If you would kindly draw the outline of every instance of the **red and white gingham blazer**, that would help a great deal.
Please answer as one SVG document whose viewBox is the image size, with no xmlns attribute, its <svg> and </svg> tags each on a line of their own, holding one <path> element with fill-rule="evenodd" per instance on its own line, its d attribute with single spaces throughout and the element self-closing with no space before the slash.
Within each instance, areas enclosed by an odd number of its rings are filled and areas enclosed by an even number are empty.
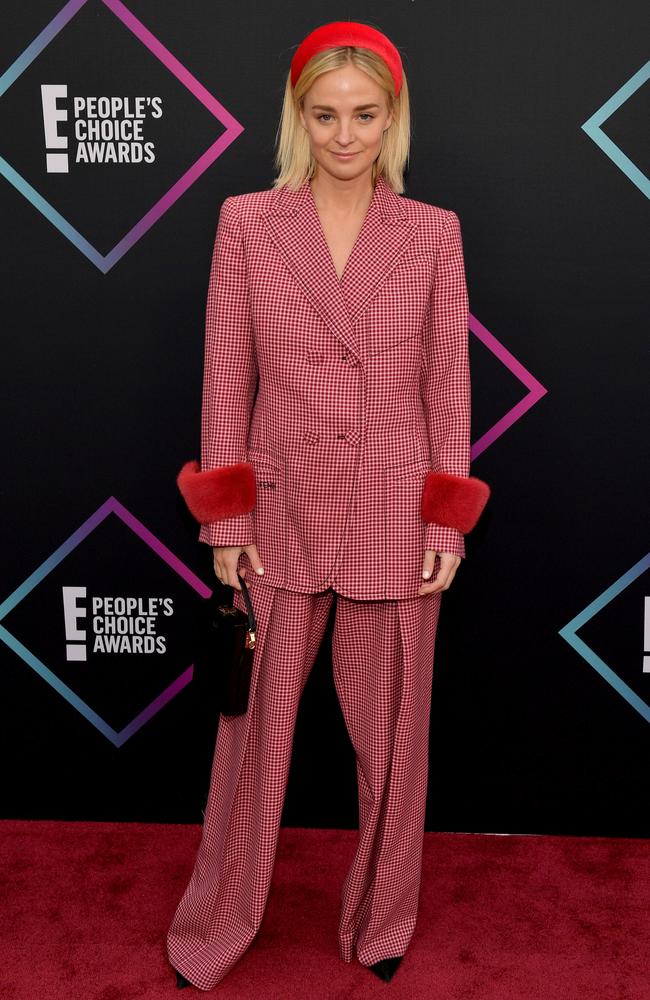
<svg viewBox="0 0 650 1000">
<path fill-rule="evenodd" d="M 468 357 L 468 302 L 459 219 L 453 211 L 396 194 L 382 176 L 378 176 L 369 210 L 339 281 L 307 180 L 295 191 L 275 188 L 227 197 L 221 206 L 210 272 L 206 317 L 200 463 L 188 460 L 176 479 L 190 510 L 201 523 L 198 539 L 212 546 L 257 544 L 267 584 L 307 593 L 333 586 L 342 594 L 359 599 L 407 598 L 418 595 L 425 548 L 465 555 L 464 536 L 475 524 L 490 494 L 487 484 L 470 475 L 470 375 Z"/>
</svg>

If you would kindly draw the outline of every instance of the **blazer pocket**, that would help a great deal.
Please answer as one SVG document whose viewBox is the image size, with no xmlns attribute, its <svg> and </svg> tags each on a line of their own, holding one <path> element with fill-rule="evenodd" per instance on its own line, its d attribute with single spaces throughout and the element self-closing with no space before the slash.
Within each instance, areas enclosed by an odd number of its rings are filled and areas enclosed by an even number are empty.
<svg viewBox="0 0 650 1000">
<path fill-rule="evenodd" d="M 422 563 L 424 559 L 426 523 L 421 516 L 421 500 L 424 482 L 430 469 L 430 464 L 426 458 L 421 457 L 383 468 L 384 528 L 384 569 L 387 586 L 416 594 L 421 580 Z"/>
<path fill-rule="evenodd" d="M 409 363 L 411 359 L 419 356 L 421 349 L 421 330 L 410 330 L 402 334 L 391 332 L 374 333 L 369 340 L 369 345 L 366 355 L 368 359 L 373 359 L 390 351 L 395 351 L 398 347 L 403 353 L 403 357 L 398 360 L 396 355 L 395 363 Z"/>
<path fill-rule="evenodd" d="M 397 479 L 412 475 L 416 475 L 428 472 L 431 468 L 429 460 L 425 457 L 418 458 L 409 460 L 388 466 L 385 466 L 383 470 L 386 476 L 395 479 Z"/>
<path fill-rule="evenodd" d="M 247 456 L 247 460 L 253 467 L 275 472 L 276 473 L 280 471 L 281 465 L 279 461 L 271 455 L 253 450 L 249 450 Z"/>
<path fill-rule="evenodd" d="M 254 469 L 256 486 L 256 501 L 252 513 L 254 539 L 262 564 L 280 574 L 284 574 L 285 544 L 285 520 L 284 475 L 281 463 L 270 455 L 257 452 L 248 452 L 248 460 Z"/>
<path fill-rule="evenodd" d="M 400 267 L 423 261 L 427 263 L 433 267 L 435 264 L 435 255 L 433 251 L 421 250 L 413 250 L 415 251 L 405 253 L 400 258 L 396 266 L 396 267 Z"/>
</svg>

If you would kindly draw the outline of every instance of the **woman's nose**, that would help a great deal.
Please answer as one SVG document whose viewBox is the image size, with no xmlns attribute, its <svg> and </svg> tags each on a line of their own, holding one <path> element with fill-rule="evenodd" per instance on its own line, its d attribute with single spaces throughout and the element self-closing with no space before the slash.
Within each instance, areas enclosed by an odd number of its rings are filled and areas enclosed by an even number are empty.
<svg viewBox="0 0 650 1000">
<path fill-rule="evenodd" d="M 343 145 L 350 145 L 354 138 L 352 128 L 353 127 L 342 122 L 336 135 L 337 141 Z"/>
</svg>

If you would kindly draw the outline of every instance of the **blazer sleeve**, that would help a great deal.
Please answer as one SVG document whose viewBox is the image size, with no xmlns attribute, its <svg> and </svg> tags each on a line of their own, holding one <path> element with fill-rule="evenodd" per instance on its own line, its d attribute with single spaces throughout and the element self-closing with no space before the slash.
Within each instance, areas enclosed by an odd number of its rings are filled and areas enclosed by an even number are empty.
<svg viewBox="0 0 650 1000">
<path fill-rule="evenodd" d="M 460 224 L 457 214 L 448 209 L 437 252 L 435 277 L 425 327 L 422 389 L 431 453 L 432 469 L 424 481 L 421 502 L 422 517 L 427 523 L 425 548 L 465 556 L 464 534 L 472 529 L 488 499 L 490 491 L 486 483 L 469 475 L 470 457 L 471 392 L 469 358 L 469 307 Z"/>
<path fill-rule="evenodd" d="M 258 372 L 254 346 L 246 263 L 236 196 L 225 199 L 220 210 L 210 270 L 205 318 L 204 363 L 202 393 L 200 465 L 194 460 L 186 462 L 178 474 L 177 483 L 190 511 L 201 525 L 197 539 L 211 546 L 248 545 L 255 541 L 251 513 L 255 505 L 255 479 L 253 467 L 246 461 L 248 434 L 258 379 Z"/>
</svg>

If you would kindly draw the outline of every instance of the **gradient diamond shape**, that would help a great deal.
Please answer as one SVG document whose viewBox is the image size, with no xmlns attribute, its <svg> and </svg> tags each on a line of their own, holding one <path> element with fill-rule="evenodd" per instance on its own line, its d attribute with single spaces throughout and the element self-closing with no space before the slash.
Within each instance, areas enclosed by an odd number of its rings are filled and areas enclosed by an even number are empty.
<svg viewBox="0 0 650 1000">
<path fill-rule="evenodd" d="M 120 0 L 97 0 L 106 6 L 134 35 L 218 120 L 224 127 L 225 131 L 145 214 L 140 220 L 106 255 L 102 254 L 73 226 L 17 171 L 4 158 L 0 156 L 0 173 L 101 271 L 106 274 L 164 214 L 243 131 L 243 127 L 133 14 Z M 36 37 L 0 78 L 0 98 L 55 37 L 90 0 L 70 0 Z"/>
<path fill-rule="evenodd" d="M 16 589 L 0 606 L 0 621 L 60 563 L 111 514 L 115 515 L 148 546 L 161 559 L 203 598 L 209 597 L 212 591 L 129 511 L 112 495 Z M 52 671 L 0 623 L 0 638 L 111 742 L 119 748 L 179 693 L 193 678 L 193 664 L 188 667 L 126 726 L 118 731 L 112 727 Z"/>
<path fill-rule="evenodd" d="M 612 161 L 639 189 L 646 197 L 650 198 L 650 180 L 602 130 L 604 123 L 639 89 L 650 79 L 650 59 L 598 109 L 581 127 Z"/>
<path fill-rule="evenodd" d="M 642 699 L 619 677 L 617 673 L 600 658 L 577 634 L 577 630 L 597 614 L 635 580 L 650 567 L 650 552 L 643 557 L 558 632 L 586 661 L 593 668 L 648 722 L 650 722 L 650 706 Z"/>
<path fill-rule="evenodd" d="M 492 444 L 526 412 L 544 396 L 548 390 L 515 358 L 513 354 L 470 313 L 469 320 L 469 329 L 527 389 L 526 394 L 471 446 L 471 459 L 473 460 Z"/>
</svg>

